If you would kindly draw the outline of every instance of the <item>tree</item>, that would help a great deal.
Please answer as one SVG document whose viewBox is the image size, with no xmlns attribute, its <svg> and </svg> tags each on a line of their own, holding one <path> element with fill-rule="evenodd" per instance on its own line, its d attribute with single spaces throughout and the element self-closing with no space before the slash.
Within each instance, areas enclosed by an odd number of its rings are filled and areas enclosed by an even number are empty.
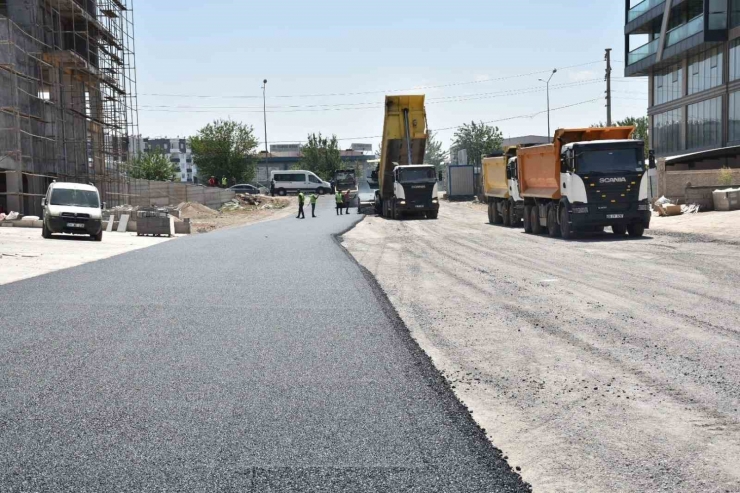
<svg viewBox="0 0 740 493">
<path fill-rule="evenodd" d="M 220 177 L 235 178 L 239 182 L 249 182 L 254 179 L 255 173 L 256 155 L 255 151 L 258 141 L 251 126 L 230 120 L 218 120 L 200 129 L 195 137 L 191 137 L 190 142 L 193 153 L 193 158 L 197 165 L 201 177 Z"/>
<path fill-rule="evenodd" d="M 503 135 L 498 127 L 486 125 L 484 122 L 476 123 L 474 121 L 469 124 L 465 124 L 456 131 L 453 140 L 453 146 L 458 149 L 463 149 L 467 150 L 469 164 L 480 166 L 483 157 L 496 151 L 502 151 Z"/>
<path fill-rule="evenodd" d="M 649 147 L 649 121 L 647 116 L 641 117 L 628 117 L 622 120 L 615 122 L 613 126 L 635 126 L 635 131 L 632 138 L 636 140 L 641 140 L 645 142 L 645 156 L 648 157 Z M 598 123 L 590 126 L 594 128 L 602 128 L 606 126 L 602 121 Z"/>
<path fill-rule="evenodd" d="M 307 144 L 304 145 L 301 150 L 302 158 L 295 168 L 311 171 L 326 180 L 331 180 L 336 171 L 343 168 L 341 153 L 336 135 L 333 135 L 331 138 L 323 137 L 321 133 L 317 134 L 308 134 Z"/>
<path fill-rule="evenodd" d="M 442 149 L 442 142 L 436 138 L 436 134 L 430 131 L 426 146 L 424 164 L 430 164 L 435 166 L 438 171 L 442 168 L 447 157 L 447 152 Z"/>
<path fill-rule="evenodd" d="M 175 175 L 180 172 L 179 166 L 171 162 L 167 156 L 163 154 L 159 149 L 153 152 L 145 152 L 136 157 L 128 166 L 130 178 L 157 181 L 166 181 L 173 180 Z"/>
</svg>

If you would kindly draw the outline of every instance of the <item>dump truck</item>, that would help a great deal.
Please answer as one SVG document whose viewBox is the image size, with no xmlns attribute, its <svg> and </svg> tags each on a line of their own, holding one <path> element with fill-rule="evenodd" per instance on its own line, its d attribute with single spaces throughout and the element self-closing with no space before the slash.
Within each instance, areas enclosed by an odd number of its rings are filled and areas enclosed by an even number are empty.
<svg viewBox="0 0 740 493">
<path fill-rule="evenodd" d="M 424 95 L 405 95 L 403 96 L 387 96 L 385 102 L 385 117 L 380 161 L 373 177 L 378 183 L 378 189 L 375 194 L 375 212 L 383 217 L 397 219 L 407 214 L 423 215 L 431 219 L 437 219 L 439 210 L 438 191 L 438 176 L 434 166 L 423 164 L 428 135 L 426 122 L 425 99 Z"/>
<path fill-rule="evenodd" d="M 503 152 L 491 155 L 483 159 L 482 164 L 483 186 L 486 203 L 488 204 L 488 216 L 490 224 L 502 224 L 506 226 L 517 226 L 521 223 L 524 209 L 524 203 L 519 194 L 518 181 L 516 166 L 516 158 L 517 146 L 506 147 Z"/>
<path fill-rule="evenodd" d="M 339 191 L 349 191 L 350 197 L 350 203 L 354 204 L 357 198 L 358 190 L 357 171 L 353 168 L 346 168 L 335 171 L 332 182 L 333 182 L 334 192 Z"/>
<path fill-rule="evenodd" d="M 527 233 L 538 234 L 547 231 L 550 236 L 568 239 L 581 231 L 598 231 L 610 226 L 615 234 L 641 237 L 650 224 L 651 213 L 648 201 L 648 170 L 644 158 L 644 142 L 631 139 L 635 127 L 617 127 L 556 130 L 552 144 L 521 148 L 517 150 L 519 188 L 524 204 L 524 228 Z"/>
</svg>

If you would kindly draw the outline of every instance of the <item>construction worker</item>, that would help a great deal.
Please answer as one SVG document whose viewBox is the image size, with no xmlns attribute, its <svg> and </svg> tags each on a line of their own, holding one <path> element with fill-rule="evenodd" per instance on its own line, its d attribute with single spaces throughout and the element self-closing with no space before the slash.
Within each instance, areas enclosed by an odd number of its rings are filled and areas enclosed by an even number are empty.
<svg viewBox="0 0 740 493">
<path fill-rule="evenodd" d="M 347 190 L 342 194 L 344 207 L 346 209 L 345 213 L 349 215 L 350 199 L 350 192 L 351 191 Z"/>
<path fill-rule="evenodd" d="M 305 219 L 304 207 L 305 201 L 305 196 L 302 191 L 299 191 L 298 196 L 298 203 L 299 207 L 297 219 Z"/>
<path fill-rule="evenodd" d="M 214 176 L 211 176 L 209 180 L 208 181 L 209 186 L 212 187 L 216 187 L 217 185 L 217 184 L 216 180 Z"/>
<path fill-rule="evenodd" d="M 315 214 L 315 210 L 318 197 L 318 196 L 315 192 L 310 195 L 310 200 L 312 211 L 312 216 L 313 218 L 317 217 Z"/>
<path fill-rule="evenodd" d="M 339 190 L 337 190 L 335 195 L 336 205 L 336 209 L 337 215 L 343 215 L 343 201 L 342 192 Z"/>
<path fill-rule="evenodd" d="M 228 180 L 226 176 L 224 176 L 221 181 L 221 184 L 223 188 L 227 188 L 228 186 Z"/>
</svg>

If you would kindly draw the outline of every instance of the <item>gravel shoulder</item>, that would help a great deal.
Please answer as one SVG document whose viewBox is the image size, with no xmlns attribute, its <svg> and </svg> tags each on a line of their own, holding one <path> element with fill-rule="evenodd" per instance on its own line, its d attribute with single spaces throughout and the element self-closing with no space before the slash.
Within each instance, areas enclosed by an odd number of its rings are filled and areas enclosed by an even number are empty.
<svg viewBox="0 0 740 493">
<path fill-rule="evenodd" d="M 520 230 L 488 225 L 484 208 L 473 204 L 444 204 L 438 221 L 411 220 L 396 222 L 371 216 L 343 236 L 343 244 L 377 280 L 413 336 L 443 374 L 495 446 L 501 449 L 513 467 L 522 467 L 522 477 L 538 492 L 719 492 L 740 491 L 740 336 L 737 288 L 740 277 L 740 251 L 730 243 L 705 241 L 700 237 L 665 234 L 660 226 L 643 240 L 617 239 L 607 233 L 572 242 L 526 235 Z"/>
</svg>

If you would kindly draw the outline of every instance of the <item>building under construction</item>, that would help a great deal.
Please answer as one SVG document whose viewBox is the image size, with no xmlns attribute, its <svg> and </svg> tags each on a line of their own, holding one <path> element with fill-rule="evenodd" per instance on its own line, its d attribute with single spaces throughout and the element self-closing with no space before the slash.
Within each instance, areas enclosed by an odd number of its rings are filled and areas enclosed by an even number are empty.
<svg viewBox="0 0 740 493">
<path fill-rule="evenodd" d="M 103 199 L 109 206 L 127 203 L 128 183 L 125 167 L 128 157 L 128 136 L 137 134 L 138 124 L 134 49 L 133 0 L 0 0 L 0 211 L 38 215 L 48 185 L 53 179 L 96 184 Z"/>
</svg>

